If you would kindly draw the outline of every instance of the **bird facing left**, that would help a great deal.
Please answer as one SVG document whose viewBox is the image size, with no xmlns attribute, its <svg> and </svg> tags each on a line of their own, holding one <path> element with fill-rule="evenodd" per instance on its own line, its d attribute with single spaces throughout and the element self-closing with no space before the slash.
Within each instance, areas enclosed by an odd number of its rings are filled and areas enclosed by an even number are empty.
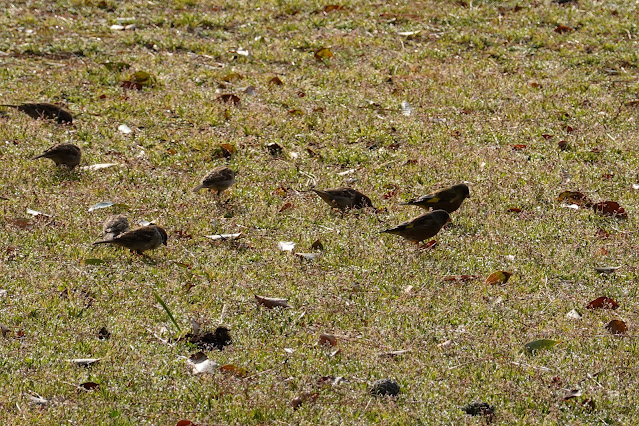
<svg viewBox="0 0 639 426">
<path fill-rule="evenodd" d="M 47 149 L 43 153 L 32 158 L 32 159 L 47 158 L 52 160 L 58 166 L 65 166 L 71 169 L 75 168 L 81 161 L 81 149 L 77 146 L 73 144 L 58 144 Z"/>
</svg>

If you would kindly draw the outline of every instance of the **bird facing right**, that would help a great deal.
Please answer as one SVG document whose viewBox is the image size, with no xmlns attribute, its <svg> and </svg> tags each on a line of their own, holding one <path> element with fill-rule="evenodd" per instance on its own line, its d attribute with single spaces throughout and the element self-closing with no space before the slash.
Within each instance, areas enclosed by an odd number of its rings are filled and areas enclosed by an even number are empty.
<svg viewBox="0 0 639 426">
<path fill-rule="evenodd" d="M 193 189 L 193 192 L 199 192 L 199 190 L 204 188 L 209 189 L 216 190 L 218 195 L 225 190 L 232 186 L 235 181 L 235 172 L 227 166 L 221 166 L 214 169 L 203 178 L 201 184 Z"/>
<path fill-rule="evenodd" d="M 434 237 L 441 229 L 445 224 L 451 221 L 449 213 L 444 210 L 436 210 L 434 211 L 425 213 L 400 224 L 393 228 L 388 229 L 380 232 L 399 235 L 408 240 L 413 242 L 418 243 L 426 239 Z"/>
<path fill-rule="evenodd" d="M 456 211 L 460 207 L 462 203 L 469 195 L 469 189 L 467 185 L 462 183 L 446 188 L 440 190 L 411 200 L 402 204 L 409 205 L 415 205 L 427 209 L 431 208 L 434 210 L 440 209 L 445 210 L 449 213 Z"/>
<path fill-rule="evenodd" d="M 39 155 L 32 158 L 32 159 L 47 158 L 55 162 L 57 166 L 63 165 L 71 169 L 75 168 L 80 163 L 81 157 L 81 151 L 79 147 L 73 144 L 59 144 L 49 148 Z"/>
<path fill-rule="evenodd" d="M 143 254 L 144 251 L 156 249 L 162 245 L 167 245 L 167 234 L 164 229 L 156 225 L 148 225 L 122 233 L 112 239 L 105 239 L 94 242 L 93 245 L 104 244 L 112 244 L 124 247 L 139 254 Z"/>
</svg>

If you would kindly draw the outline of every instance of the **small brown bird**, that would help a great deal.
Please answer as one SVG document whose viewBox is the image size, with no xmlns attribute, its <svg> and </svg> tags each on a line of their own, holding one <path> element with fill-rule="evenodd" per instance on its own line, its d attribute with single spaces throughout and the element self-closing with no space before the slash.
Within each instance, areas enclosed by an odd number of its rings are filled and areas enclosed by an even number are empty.
<svg viewBox="0 0 639 426">
<path fill-rule="evenodd" d="M 415 205 L 427 209 L 433 208 L 433 210 L 440 209 L 445 210 L 449 213 L 456 211 L 461 205 L 465 198 L 469 197 L 469 187 L 465 184 L 458 184 L 456 185 L 442 189 L 436 192 L 413 199 L 403 204 L 406 205 Z"/>
<path fill-rule="evenodd" d="M 64 109 L 55 105 L 48 103 L 24 103 L 19 105 L 1 104 L 0 106 L 16 108 L 16 109 L 25 113 L 33 118 L 55 119 L 59 124 L 72 123 L 73 119 L 71 113 Z"/>
<path fill-rule="evenodd" d="M 341 187 L 341 188 L 322 190 L 317 190 L 313 189 L 313 191 L 332 207 L 340 210 L 355 209 L 359 209 L 369 207 L 373 207 L 371 200 L 367 196 L 356 190 L 346 187 Z"/>
<path fill-rule="evenodd" d="M 441 229 L 445 224 L 451 221 L 448 211 L 442 210 L 436 210 L 431 212 L 426 212 L 421 215 L 400 224 L 395 227 L 380 232 L 385 233 L 389 233 L 399 235 L 408 240 L 413 242 L 418 243 L 426 239 L 434 237 Z"/>
<path fill-rule="evenodd" d="M 93 245 L 104 244 L 115 244 L 126 248 L 139 254 L 143 254 L 144 251 L 156 249 L 162 244 L 166 246 L 168 237 L 166 231 L 162 228 L 156 225 L 148 225 L 122 233 L 110 240 L 106 239 L 94 242 Z"/>
<path fill-rule="evenodd" d="M 122 215 L 112 215 L 105 220 L 103 224 L 103 240 L 111 240 L 121 234 L 125 232 L 129 231 L 130 227 L 128 219 Z"/>
<path fill-rule="evenodd" d="M 216 190 L 218 195 L 231 186 L 232 186 L 235 181 L 235 172 L 227 166 L 221 166 L 214 169 L 203 178 L 200 185 L 193 189 L 193 192 L 198 192 L 199 190 L 204 188 Z"/>
<path fill-rule="evenodd" d="M 58 166 L 62 165 L 66 166 L 70 169 L 72 169 L 80 163 L 81 157 L 81 151 L 78 146 L 71 144 L 60 144 L 49 148 L 39 155 L 32 158 L 32 159 L 47 158 L 55 162 Z"/>
</svg>

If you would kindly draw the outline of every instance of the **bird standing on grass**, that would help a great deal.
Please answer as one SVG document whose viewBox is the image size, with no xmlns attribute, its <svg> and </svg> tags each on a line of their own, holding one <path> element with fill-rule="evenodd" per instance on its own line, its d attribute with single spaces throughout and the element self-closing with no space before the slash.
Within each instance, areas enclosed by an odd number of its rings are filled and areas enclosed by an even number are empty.
<svg viewBox="0 0 639 426">
<path fill-rule="evenodd" d="M 193 192 L 197 192 L 204 188 L 216 190 L 218 195 L 225 190 L 232 186 L 235 181 L 235 172 L 227 166 L 221 166 L 214 169 L 203 178 L 200 185 L 193 189 Z"/>
<path fill-rule="evenodd" d="M 103 240 L 111 240 L 121 234 L 125 232 L 129 231 L 130 227 L 128 219 L 122 215 L 112 215 L 105 220 L 103 224 Z"/>
<path fill-rule="evenodd" d="M 399 235 L 408 240 L 413 242 L 418 243 L 426 239 L 434 237 L 441 229 L 445 224 L 451 221 L 448 211 L 442 210 L 436 210 L 431 212 L 427 212 L 421 215 L 400 224 L 393 228 L 388 229 L 380 232 Z"/>
<path fill-rule="evenodd" d="M 81 157 L 81 151 L 79 147 L 73 144 L 59 144 L 49 148 L 39 155 L 32 158 L 32 159 L 47 158 L 55 162 L 57 166 L 63 165 L 71 169 L 75 168 L 80 163 Z"/>
<path fill-rule="evenodd" d="M 25 113 L 33 118 L 55 119 L 60 124 L 72 123 L 73 119 L 71 113 L 62 108 L 50 103 L 24 103 L 19 105 L 3 104 L 0 105 L 1 106 L 14 108 Z"/>
<path fill-rule="evenodd" d="M 441 209 L 451 213 L 457 210 L 465 199 L 469 196 L 469 189 L 467 185 L 462 183 L 446 188 L 440 190 L 436 192 L 419 197 L 408 201 L 403 205 L 415 205 L 427 209 L 431 208 L 434 210 Z"/>
<path fill-rule="evenodd" d="M 106 239 L 94 242 L 93 245 L 104 244 L 114 244 L 124 247 L 141 255 L 144 251 L 156 249 L 162 244 L 166 246 L 168 237 L 166 231 L 162 228 L 156 225 L 148 225 L 122 233 L 112 239 Z"/>
<path fill-rule="evenodd" d="M 332 207 L 340 210 L 355 209 L 359 209 L 369 207 L 373 207 L 371 200 L 367 196 L 356 190 L 346 187 L 343 187 L 335 189 L 317 190 L 313 189 L 313 191 Z"/>
</svg>

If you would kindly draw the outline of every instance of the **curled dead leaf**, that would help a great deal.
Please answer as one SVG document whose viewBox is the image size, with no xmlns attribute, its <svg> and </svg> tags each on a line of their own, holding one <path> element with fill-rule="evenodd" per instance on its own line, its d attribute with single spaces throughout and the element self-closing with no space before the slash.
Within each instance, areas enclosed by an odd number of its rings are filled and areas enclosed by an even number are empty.
<svg viewBox="0 0 639 426">
<path fill-rule="evenodd" d="M 98 383 L 92 382 L 88 381 L 90 382 L 85 382 L 81 384 L 78 386 L 80 390 L 91 391 L 96 390 L 100 388 L 100 386 Z"/>
<path fill-rule="evenodd" d="M 255 295 L 256 302 L 259 306 L 263 306 L 269 309 L 272 309 L 278 307 L 287 308 L 292 308 L 288 303 L 288 299 L 274 298 Z"/>
<path fill-rule="evenodd" d="M 233 375 L 237 377 L 245 377 L 248 373 L 246 369 L 241 367 L 239 367 L 233 364 L 231 364 L 221 365 L 220 370 L 224 373 L 228 373 Z"/>
<path fill-rule="evenodd" d="M 592 207 L 596 213 L 604 216 L 608 216 L 617 218 L 622 219 L 626 219 L 628 216 L 624 208 L 620 206 L 618 202 L 612 201 L 604 201 L 592 205 Z"/>
<path fill-rule="evenodd" d="M 319 337 L 319 345 L 332 346 L 334 346 L 333 347 L 337 345 L 337 339 L 334 335 L 325 333 L 321 333 Z"/>
<path fill-rule="evenodd" d="M 589 207 L 593 204 L 589 197 L 582 193 L 577 191 L 565 191 L 560 193 L 558 197 L 558 201 L 569 204 L 575 204 L 579 206 L 584 206 Z"/>
<path fill-rule="evenodd" d="M 485 283 L 488 284 L 494 285 L 501 284 L 505 284 L 509 279 L 512 275 L 512 273 L 505 271 L 497 271 L 493 273 L 486 279 Z"/>
<path fill-rule="evenodd" d="M 625 322 L 621 320 L 611 320 L 605 327 L 611 334 L 615 335 L 619 335 L 624 334 L 627 332 L 628 328 Z"/>
<path fill-rule="evenodd" d="M 230 103 L 236 106 L 240 105 L 241 101 L 239 97 L 237 95 L 228 93 L 226 94 L 222 94 L 216 98 L 219 101 L 223 103 Z"/>
<path fill-rule="evenodd" d="M 601 296 L 591 301 L 586 307 L 588 309 L 609 309 L 614 310 L 618 308 L 619 306 L 617 302 L 610 298 L 605 296 Z"/>
<path fill-rule="evenodd" d="M 332 58 L 334 55 L 330 48 L 323 47 L 325 48 L 321 48 L 314 52 L 314 56 L 316 60 L 323 61 L 323 60 Z"/>
<path fill-rule="evenodd" d="M 564 25 L 558 25 L 553 31 L 559 34 L 563 34 L 568 33 L 573 31 L 575 30 L 571 27 Z"/>
</svg>

